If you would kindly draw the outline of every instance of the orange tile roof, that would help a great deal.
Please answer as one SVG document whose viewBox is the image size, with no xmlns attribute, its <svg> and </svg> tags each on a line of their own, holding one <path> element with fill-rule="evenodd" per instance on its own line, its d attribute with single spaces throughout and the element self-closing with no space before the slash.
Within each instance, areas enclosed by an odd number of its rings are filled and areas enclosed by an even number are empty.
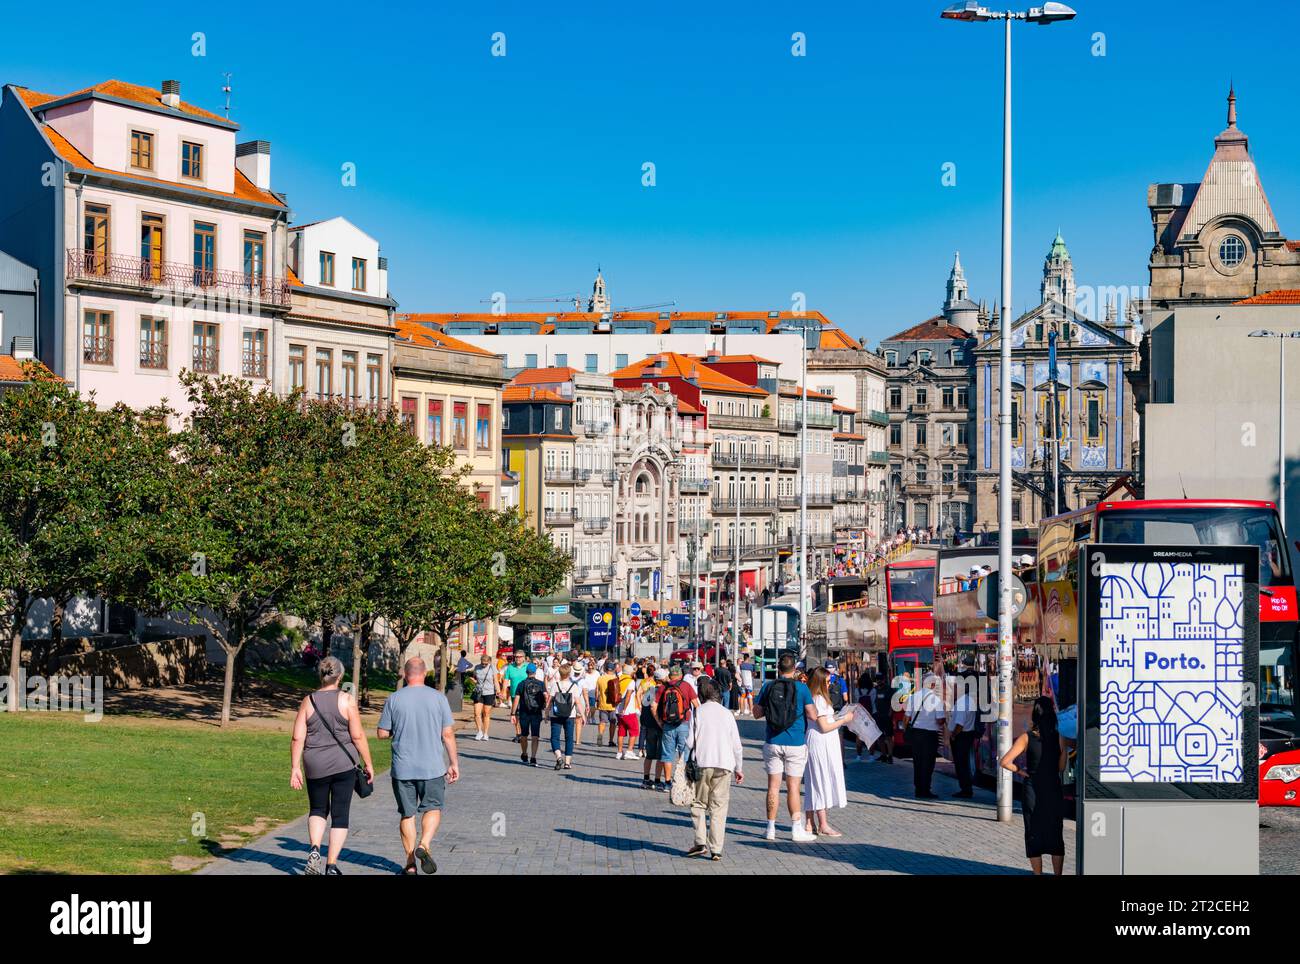
<svg viewBox="0 0 1300 964">
<path fill-rule="evenodd" d="M 708 356 L 700 356 L 702 361 L 710 364 L 717 363 L 751 363 L 778 364 L 775 361 L 752 354 L 736 354 L 732 355 L 724 355 L 716 356 L 713 361 L 708 361 Z"/>
<path fill-rule="evenodd" d="M 1233 303 L 1239 305 L 1300 305 L 1300 289 L 1278 289 Z"/>
<path fill-rule="evenodd" d="M 16 88 L 30 109 L 57 100 L 86 94 L 95 93 L 166 110 L 174 110 L 163 104 L 161 92 L 145 86 L 117 80 L 110 80 L 64 95 L 48 95 L 22 88 Z M 182 101 L 175 110 L 196 118 L 235 125 L 224 117 Z"/>
<path fill-rule="evenodd" d="M 301 281 L 291 266 L 286 266 L 287 280 L 290 286 L 295 287 L 301 287 L 303 286 Z"/>
<path fill-rule="evenodd" d="M 860 434 L 835 432 L 833 435 L 834 439 L 841 440 L 865 440 L 865 436 Z"/>
<path fill-rule="evenodd" d="M 767 393 L 728 376 L 702 363 L 698 358 L 674 352 L 663 352 L 647 358 L 612 373 L 611 377 L 618 379 L 644 378 L 651 381 L 658 377 L 671 378 L 680 378 L 694 382 L 701 389 L 705 391 L 766 397 Z M 656 367 L 656 362 L 662 362 L 662 369 Z"/>
<path fill-rule="evenodd" d="M 32 376 L 22 366 L 26 363 L 9 355 L 0 355 L 0 382 L 8 383 L 33 381 Z M 39 361 L 33 363 L 38 367 L 38 373 L 54 377 L 52 373 Z"/>
<path fill-rule="evenodd" d="M 564 404 L 572 404 L 572 400 L 563 397 L 553 391 L 532 386 L 523 386 L 514 385 L 506 387 L 503 391 L 503 403 L 541 401 Z"/>
<path fill-rule="evenodd" d="M 856 414 L 858 410 L 854 408 L 848 407 L 837 403 L 833 405 L 833 411 L 837 413 L 851 413 Z"/>
<path fill-rule="evenodd" d="M 612 321 L 653 322 L 657 334 L 667 333 L 675 321 L 715 321 L 715 314 L 726 314 L 729 321 L 763 321 L 769 334 L 782 322 L 800 318 L 812 319 L 823 326 L 821 348 L 859 348 L 859 344 L 837 327 L 818 311 L 810 311 L 800 314 L 788 311 L 780 312 L 778 317 L 772 318 L 767 311 L 734 311 L 720 312 L 698 311 L 669 312 L 667 318 L 661 318 L 657 311 L 615 311 L 611 313 Z M 563 311 L 559 312 L 508 312 L 500 315 L 489 312 L 454 312 L 406 313 L 405 317 L 415 321 L 430 322 L 441 325 L 456 321 L 494 323 L 500 322 L 531 322 L 542 326 L 542 333 L 549 333 L 554 328 L 547 320 L 553 318 L 557 322 L 585 322 L 594 324 L 604 318 L 599 312 Z"/>
<path fill-rule="evenodd" d="M 883 341 L 938 339 L 968 339 L 974 336 L 958 327 L 947 323 L 943 315 L 937 315 L 892 336 Z"/>
<path fill-rule="evenodd" d="M 398 338 L 423 347 L 432 347 L 469 354 L 494 357 L 492 353 L 461 340 L 427 328 L 420 325 L 401 320 L 400 315 L 396 325 Z"/>
<path fill-rule="evenodd" d="M 780 389 L 779 394 L 781 397 L 792 398 L 798 398 L 802 395 L 798 387 L 793 388 L 786 388 Z M 824 400 L 834 400 L 834 396 L 812 390 L 806 390 L 806 394 L 809 399 Z"/>
<path fill-rule="evenodd" d="M 83 170 L 123 177 L 149 184 L 181 187 L 209 196 L 252 201 L 284 209 L 288 206 L 272 193 L 258 188 L 239 170 L 235 170 L 235 190 L 229 193 L 100 167 L 96 166 L 55 129 L 43 124 L 41 128 L 49 139 L 56 152 L 73 167 Z"/>
<path fill-rule="evenodd" d="M 679 414 L 694 415 L 705 415 L 705 411 L 683 400 L 678 399 L 677 406 Z"/>
<path fill-rule="evenodd" d="M 530 385 L 553 384 L 570 381 L 579 371 L 570 367 L 543 367 L 545 368 L 527 369 L 520 372 L 511 380 L 511 385 Z"/>
</svg>

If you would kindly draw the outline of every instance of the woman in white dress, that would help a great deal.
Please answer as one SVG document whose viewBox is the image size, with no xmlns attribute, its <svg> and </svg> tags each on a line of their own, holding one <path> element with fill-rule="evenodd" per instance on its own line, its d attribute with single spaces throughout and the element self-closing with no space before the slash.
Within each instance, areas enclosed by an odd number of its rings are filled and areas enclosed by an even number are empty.
<svg viewBox="0 0 1300 964">
<path fill-rule="evenodd" d="M 852 719 L 851 713 L 837 719 L 829 697 L 828 672 L 820 665 L 809 674 L 808 685 L 813 696 L 816 718 L 810 709 L 806 730 L 807 761 L 804 776 L 804 812 L 806 820 L 806 829 L 826 837 L 841 837 L 841 833 L 829 825 L 826 812 L 833 807 L 844 808 L 847 804 L 840 735 L 837 731 Z"/>
</svg>

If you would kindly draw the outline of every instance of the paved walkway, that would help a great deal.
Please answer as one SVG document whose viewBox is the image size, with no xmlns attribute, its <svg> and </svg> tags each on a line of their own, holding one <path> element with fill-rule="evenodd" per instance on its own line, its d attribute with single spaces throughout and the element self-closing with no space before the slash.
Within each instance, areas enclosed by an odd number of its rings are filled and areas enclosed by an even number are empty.
<svg viewBox="0 0 1300 964">
<path fill-rule="evenodd" d="M 572 770 L 556 772 L 545 734 L 539 756 L 546 769 L 522 766 L 507 722 L 498 715 L 491 742 L 476 742 L 462 731 L 460 737 L 461 781 L 449 788 L 443 824 L 432 849 L 440 874 L 674 874 L 1027 873 L 1021 817 L 1004 826 L 993 820 L 993 794 L 978 789 L 974 800 L 951 800 L 957 784 L 949 777 L 936 773 L 934 788 L 942 799 L 918 802 L 912 796 L 910 764 L 846 763 L 850 805 L 830 816 L 843 839 L 800 845 L 791 841 L 783 798 L 778 843 L 765 842 L 764 783 L 760 752 L 763 726 L 745 718 L 739 723 L 745 744 L 745 783 L 732 789 L 725 858 L 719 863 L 681 857 L 692 842 L 689 810 L 673 807 L 665 794 L 640 789 L 641 761 L 617 761 L 613 750 L 592 746 L 596 729 L 587 727 Z M 343 873 L 397 873 L 403 860 L 390 784 L 383 774 L 368 801 L 354 800 L 350 835 L 339 865 Z M 298 874 L 307 853 L 305 816 L 204 867 L 201 874 Z M 1073 856 L 1067 856 L 1066 873 L 1073 871 Z M 1066 823 L 1067 842 L 1073 833 L 1073 822 Z"/>
</svg>

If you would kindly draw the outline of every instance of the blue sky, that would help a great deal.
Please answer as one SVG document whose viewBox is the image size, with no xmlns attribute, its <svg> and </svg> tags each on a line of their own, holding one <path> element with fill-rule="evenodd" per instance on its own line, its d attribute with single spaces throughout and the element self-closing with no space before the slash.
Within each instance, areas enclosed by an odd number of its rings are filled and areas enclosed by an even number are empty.
<svg viewBox="0 0 1300 964">
<path fill-rule="evenodd" d="M 223 70 L 234 73 L 233 114 L 244 136 L 273 142 L 273 187 L 286 192 L 298 222 L 342 214 L 381 240 L 402 311 L 476 310 L 498 290 L 520 311 L 520 299 L 588 291 L 598 262 L 619 308 L 676 300 L 679 310 L 787 309 L 796 290 L 853 334 L 875 341 L 938 311 L 953 251 L 960 248 L 973 298 L 998 298 L 1001 117 L 1001 26 L 941 22 L 936 3 L 618 3 L 332 4 L 219 7 L 191 12 L 125 4 L 117 13 L 69 0 L 56 19 L 28 4 L 13 10 L 0 42 L 1 80 L 59 94 L 111 77 L 157 86 L 164 77 L 181 79 L 184 99 L 217 110 Z M 1199 181 L 1223 123 L 1229 78 L 1237 85 L 1239 115 L 1282 230 L 1300 238 L 1299 128 L 1289 71 L 1300 6 L 1270 2 L 1265 15 L 1202 0 L 1155 4 L 1077 0 L 1078 20 L 1048 28 L 1016 24 L 1015 299 L 1018 310 L 1037 301 L 1042 260 L 1059 225 L 1070 248 L 1081 286 L 1143 285 L 1152 240 L 1144 193 L 1150 181 Z M 505 33 L 506 57 L 491 57 L 493 33 Z M 806 57 L 790 53 L 795 31 L 806 35 Z M 206 36 L 206 57 L 190 53 L 196 30 Z M 344 163 L 356 164 L 356 187 L 341 184 Z M 643 163 L 655 164 L 656 187 L 642 186 Z M 940 183 L 945 163 L 955 164 L 956 186 Z M 1094 56 L 1097 33 L 1104 34 L 1105 56 Z"/>
</svg>

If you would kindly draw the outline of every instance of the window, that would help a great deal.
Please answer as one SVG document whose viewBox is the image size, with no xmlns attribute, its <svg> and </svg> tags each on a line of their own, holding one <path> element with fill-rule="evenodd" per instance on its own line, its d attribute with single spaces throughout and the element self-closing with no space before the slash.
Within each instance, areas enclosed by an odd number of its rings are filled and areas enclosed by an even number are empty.
<svg viewBox="0 0 1300 964">
<path fill-rule="evenodd" d="M 369 404 L 378 405 L 383 399 L 383 378 L 382 357 L 377 354 L 367 354 L 367 397 Z"/>
<path fill-rule="evenodd" d="M 928 402 L 928 391 L 924 388 L 915 388 L 915 403 L 919 406 L 925 406 Z"/>
<path fill-rule="evenodd" d="M 943 408 L 948 409 L 952 408 L 954 403 L 954 388 L 951 386 L 944 386 L 942 389 L 942 404 Z"/>
<path fill-rule="evenodd" d="M 918 484 L 926 484 L 928 481 L 928 469 L 926 464 L 922 463 L 917 463 L 915 470 L 915 479 Z"/>
<path fill-rule="evenodd" d="M 459 450 L 468 449 L 468 431 L 467 424 L 468 402 L 453 402 L 453 423 L 452 427 L 453 441 L 453 447 Z"/>
<path fill-rule="evenodd" d="M 475 445 L 477 450 L 482 451 L 488 450 L 491 446 L 490 425 L 490 414 L 491 408 L 490 404 L 478 403 L 477 407 L 476 426 L 476 438 Z"/>
<path fill-rule="evenodd" d="M 1022 516 L 1021 497 L 1018 493 L 1013 495 L 1011 502 L 1012 506 L 1012 522 L 1022 522 Z"/>
<path fill-rule="evenodd" d="M 320 278 L 320 284 L 323 286 L 335 286 L 335 253 L 324 251 L 319 252 Z"/>
<path fill-rule="evenodd" d="M 525 363 L 524 367 L 530 369 L 535 369 L 537 366 L 537 354 L 525 354 Z"/>
<path fill-rule="evenodd" d="M 1220 263 L 1226 268 L 1235 268 L 1245 260 L 1247 249 L 1241 238 L 1235 235 L 1229 235 L 1222 240 L 1219 246 L 1218 253 Z"/>
<path fill-rule="evenodd" d="M 898 422 L 890 423 L 889 430 L 889 445 L 894 446 L 901 446 L 902 442 L 902 423 Z"/>
<path fill-rule="evenodd" d="M 243 333 L 242 373 L 244 377 L 265 379 L 267 375 L 267 331 L 263 329 L 246 329 Z"/>
<path fill-rule="evenodd" d="M 1038 343 L 1042 343 L 1044 338 L 1044 326 L 1042 321 L 1037 321 L 1034 326 L 1034 341 Z"/>
<path fill-rule="evenodd" d="M 932 355 L 929 350 L 922 349 L 916 352 L 916 360 L 918 365 L 928 365 L 931 363 Z"/>
<path fill-rule="evenodd" d="M 139 366 L 142 368 L 166 370 L 167 366 L 166 343 L 165 339 L 166 329 L 166 320 L 160 317 L 142 316 L 140 320 L 140 345 Z"/>
<path fill-rule="evenodd" d="M 587 373 L 598 373 L 598 356 L 595 354 L 586 354 L 585 359 L 585 369 Z"/>
<path fill-rule="evenodd" d="M 108 311 L 88 310 L 84 314 L 83 329 L 83 361 L 88 364 L 112 365 L 112 333 L 113 313 Z"/>
<path fill-rule="evenodd" d="M 400 418 L 404 429 L 413 436 L 417 435 L 416 421 L 417 417 L 417 399 L 409 396 L 403 396 L 400 401 Z"/>
<path fill-rule="evenodd" d="M 352 290 L 364 292 L 367 286 L 366 269 L 366 259 L 352 258 Z"/>
<path fill-rule="evenodd" d="M 554 415 L 553 420 L 554 428 L 558 431 L 563 430 L 563 412 L 561 407 L 557 406 L 553 408 Z"/>
<path fill-rule="evenodd" d="M 164 218 L 159 214 L 141 214 L 141 236 L 140 255 L 142 262 L 141 275 L 144 280 L 161 281 L 163 271 L 164 241 Z"/>
<path fill-rule="evenodd" d="M 110 210 L 107 205 L 85 203 L 84 208 L 84 234 L 83 247 L 84 269 L 88 274 L 101 275 L 108 272 L 110 244 Z"/>
<path fill-rule="evenodd" d="M 1086 396 L 1084 415 L 1085 427 L 1083 444 L 1094 447 L 1103 444 L 1102 432 L 1104 403 L 1103 397 L 1098 393 L 1091 393 Z"/>
<path fill-rule="evenodd" d="M 265 276 L 265 246 L 266 238 L 265 233 L 246 230 L 243 237 L 243 272 L 249 285 L 260 286 Z"/>
<path fill-rule="evenodd" d="M 356 351 L 343 351 L 341 358 L 342 375 L 343 377 L 342 390 L 343 397 L 350 402 L 356 400 L 359 396 L 358 355 Z"/>
<path fill-rule="evenodd" d="M 625 353 L 620 353 L 616 355 L 616 369 L 621 369 L 627 367 L 629 363 L 629 356 Z"/>
<path fill-rule="evenodd" d="M 332 363 L 333 353 L 331 349 L 317 347 L 315 355 L 317 394 L 319 398 L 323 399 L 327 398 L 333 394 L 332 385 L 332 376 L 333 372 Z"/>
<path fill-rule="evenodd" d="M 213 285 L 215 278 L 215 249 L 216 227 L 213 223 L 195 222 L 193 228 L 193 254 L 194 284 L 199 287 L 207 287 Z"/>
<path fill-rule="evenodd" d="M 133 130 L 131 134 L 130 149 L 130 165 L 138 169 L 152 171 L 154 166 L 153 161 L 153 137 L 151 133 Z"/>
<path fill-rule="evenodd" d="M 898 410 L 902 408 L 902 387 L 890 387 L 888 393 L 888 407 L 892 410 Z"/>
<path fill-rule="evenodd" d="M 1023 403 L 1023 392 L 1013 391 L 1010 405 L 1011 425 L 1012 445 L 1018 446 L 1023 444 L 1021 425 L 1021 415 Z"/>
<path fill-rule="evenodd" d="M 898 352 L 895 350 L 889 350 L 884 353 L 886 361 L 887 367 L 897 367 L 898 357 Z"/>
<path fill-rule="evenodd" d="M 557 353 L 555 357 L 555 366 L 562 368 L 568 367 L 568 355 L 565 353 Z"/>
<path fill-rule="evenodd" d="M 214 323 L 196 322 L 193 324 L 192 367 L 195 372 L 215 374 L 219 369 L 218 338 L 218 325 Z"/>
<path fill-rule="evenodd" d="M 915 444 L 919 447 L 923 447 L 927 445 L 927 424 L 924 422 L 917 422 L 915 426 Z"/>
<path fill-rule="evenodd" d="M 443 446 L 443 401 L 439 399 L 429 399 L 427 409 L 427 428 L 429 445 Z"/>
<path fill-rule="evenodd" d="M 967 423 L 957 423 L 956 428 L 956 445 L 960 446 L 964 446 L 968 444 L 968 427 Z"/>
<path fill-rule="evenodd" d="M 941 480 L 943 484 L 954 484 L 956 480 L 956 475 L 955 468 L 952 464 L 946 463 L 941 466 Z"/>
<path fill-rule="evenodd" d="M 289 380 L 291 389 L 305 389 L 305 358 L 306 350 L 304 345 L 290 345 L 288 351 Z"/>
<path fill-rule="evenodd" d="M 181 172 L 183 177 L 198 180 L 202 180 L 203 160 L 203 146 L 196 142 L 182 142 Z"/>
<path fill-rule="evenodd" d="M 956 390 L 956 407 L 961 410 L 966 410 L 969 406 L 969 390 L 965 387 L 958 387 Z"/>
</svg>

